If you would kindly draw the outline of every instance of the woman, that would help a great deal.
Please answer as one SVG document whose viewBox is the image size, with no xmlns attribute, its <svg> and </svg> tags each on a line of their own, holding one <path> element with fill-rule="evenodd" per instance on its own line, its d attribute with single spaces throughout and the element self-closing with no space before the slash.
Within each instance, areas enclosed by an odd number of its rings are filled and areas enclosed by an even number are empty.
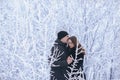
<svg viewBox="0 0 120 80">
<path fill-rule="evenodd" d="M 79 80 L 79 78 L 77 79 L 78 78 L 76 77 L 80 77 L 85 79 L 85 75 L 83 72 L 83 74 L 79 72 L 83 71 L 83 62 L 85 53 L 85 49 L 82 47 L 80 43 L 78 43 L 78 41 L 76 37 L 75 36 L 71 36 L 68 40 L 69 53 L 73 59 L 74 60 L 72 64 L 71 62 L 71 66 L 70 64 L 68 71 L 69 71 L 69 78 L 72 78 L 78 80 Z"/>
</svg>

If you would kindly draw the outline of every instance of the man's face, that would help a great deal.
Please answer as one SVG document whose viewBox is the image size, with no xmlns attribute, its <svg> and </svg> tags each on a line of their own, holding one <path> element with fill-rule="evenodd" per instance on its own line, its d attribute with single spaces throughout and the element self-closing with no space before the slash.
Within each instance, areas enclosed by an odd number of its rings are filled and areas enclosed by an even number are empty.
<svg viewBox="0 0 120 80">
<path fill-rule="evenodd" d="M 68 35 L 66 36 L 60 40 L 63 41 L 61 42 L 67 43 L 69 36 Z"/>
</svg>

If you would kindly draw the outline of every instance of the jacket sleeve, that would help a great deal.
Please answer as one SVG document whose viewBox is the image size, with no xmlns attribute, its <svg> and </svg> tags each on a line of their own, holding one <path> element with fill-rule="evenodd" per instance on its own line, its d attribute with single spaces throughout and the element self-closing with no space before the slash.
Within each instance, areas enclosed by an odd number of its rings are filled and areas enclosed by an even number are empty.
<svg viewBox="0 0 120 80">
<path fill-rule="evenodd" d="M 68 65 L 67 60 L 68 59 L 62 57 L 65 57 L 65 53 L 66 54 L 62 48 L 60 47 L 58 47 L 59 52 L 58 50 L 58 52 L 54 52 L 55 49 L 52 48 L 52 52 L 54 59 L 57 59 L 52 63 L 52 67 L 66 67 Z M 57 58 L 56 55 L 57 55 L 60 54 Z"/>
<path fill-rule="evenodd" d="M 66 60 L 62 60 L 64 61 L 55 61 L 53 64 L 54 66 L 59 67 L 66 67 L 68 64 Z"/>
</svg>

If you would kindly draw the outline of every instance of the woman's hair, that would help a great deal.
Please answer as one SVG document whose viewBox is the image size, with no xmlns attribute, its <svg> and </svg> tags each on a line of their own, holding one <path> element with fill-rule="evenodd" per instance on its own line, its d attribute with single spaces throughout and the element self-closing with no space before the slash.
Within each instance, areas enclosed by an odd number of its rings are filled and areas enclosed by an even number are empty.
<svg viewBox="0 0 120 80">
<path fill-rule="evenodd" d="M 78 48 L 77 54 L 78 53 L 82 50 L 85 51 L 83 48 L 80 47 L 82 47 L 80 43 L 78 43 L 78 41 L 76 37 L 74 36 L 72 36 L 67 39 L 69 40 L 70 39 L 74 45 L 76 49 Z M 85 52 L 81 52 L 84 54 L 85 54 Z"/>
</svg>

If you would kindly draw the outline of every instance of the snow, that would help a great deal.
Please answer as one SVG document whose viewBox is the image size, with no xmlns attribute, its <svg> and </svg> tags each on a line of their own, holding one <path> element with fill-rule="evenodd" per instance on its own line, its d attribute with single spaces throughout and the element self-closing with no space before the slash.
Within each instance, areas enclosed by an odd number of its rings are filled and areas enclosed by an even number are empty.
<svg viewBox="0 0 120 80">
<path fill-rule="evenodd" d="M 87 52 L 85 57 L 84 70 L 86 74 L 87 78 L 87 80 L 119 80 L 120 78 L 120 68 L 119 70 L 120 64 L 120 57 L 119 59 L 120 53 L 120 4 L 120 0 L 68 0 L 70 1 L 64 0 L 0 0 L 0 80 L 49 80 L 49 66 L 47 62 L 47 58 L 50 53 L 50 50 L 56 38 L 58 32 L 62 30 L 66 30 L 70 35 L 76 35 L 80 42 L 85 48 Z"/>
</svg>

